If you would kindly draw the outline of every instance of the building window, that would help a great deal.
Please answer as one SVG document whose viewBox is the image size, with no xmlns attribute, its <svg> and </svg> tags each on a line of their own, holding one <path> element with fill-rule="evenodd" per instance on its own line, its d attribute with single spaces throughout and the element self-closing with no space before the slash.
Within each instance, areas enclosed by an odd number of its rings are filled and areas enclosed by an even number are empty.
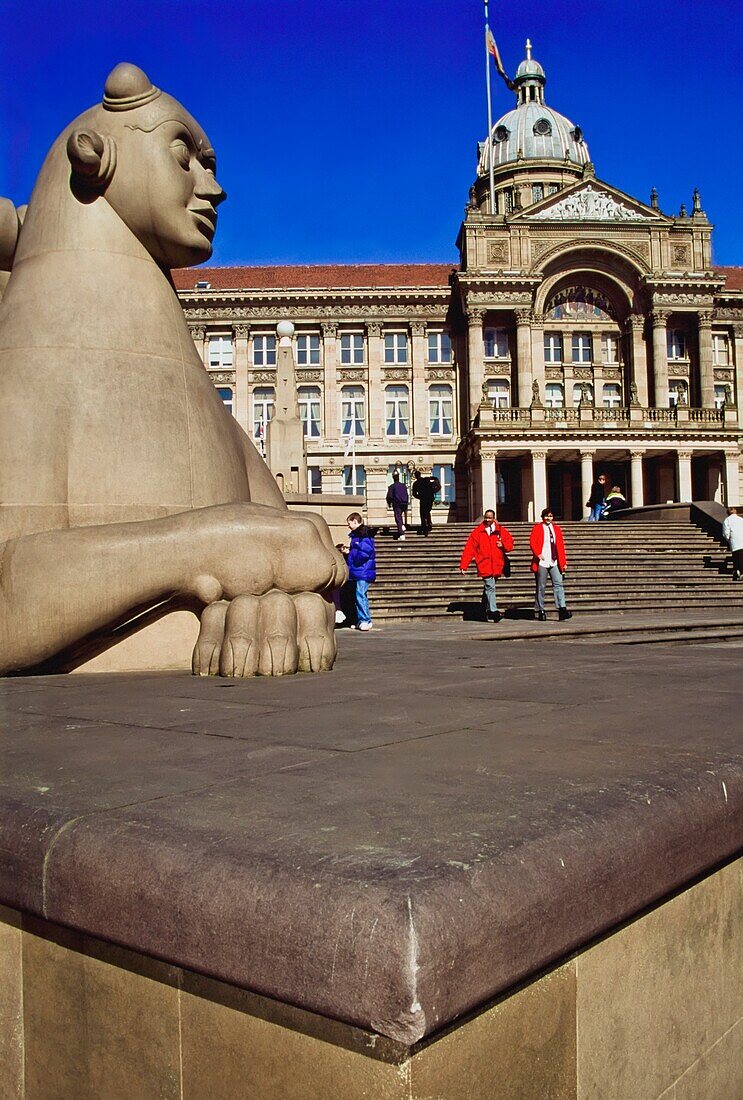
<svg viewBox="0 0 743 1100">
<path fill-rule="evenodd" d="M 341 429 L 344 436 L 364 437 L 365 433 L 365 396 L 363 386 L 344 386 L 341 390 Z"/>
<path fill-rule="evenodd" d="M 621 405 L 621 388 L 619 384 L 615 383 L 603 384 L 602 399 L 602 403 L 605 408 L 619 408 Z"/>
<path fill-rule="evenodd" d="M 544 359 L 545 363 L 562 363 L 563 355 L 562 336 L 558 333 L 544 333 Z"/>
<path fill-rule="evenodd" d="M 428 359 L 429 363 L 451 363 L 451 344 L 449 332 L 428 332 Z"/>
<path fill-rule="evenodd" d="M 726 403 L 727 397 L 727 386 L 724 384 L 716 384 L 714 387 L 714 398 L 715 408 L 719 410 L 723 408 Z"/>
<path fill-rule="evenodd" d="M 265 430 L 267 422 L 273 418 L 275 403 L 275 390 L 271 387 L 256 388 L 253 393 L 253 426 L 254 438 L 261 441 L 265 439 Z"/>
<path fill-rule="evenodd" d="M 615 364 L 619 362 L 619 341 L 616 335 L 606 333 L 602 335 L 602 355 L 604 363 Z"/>
<path fill-rule="evenodd" d="M 409 410 L 409 394 L 408 387 L 404 385 L 393 385 L 385 387 L 385 405 L 386 437 L 408 436 Z"/>
<path fill-rule="evenodd" d="M 545 406 L 548 408 L 563 408 L 565 403 L 564 398 L 564 389 L 561 383 L 550 382 L 546 384 L 545 391 Z"/>
<path fill-rule="evenodd" d="M 365 495 L 366 487 L 366 478 L 364 465 L 344 466 L 343 473 L 343 492 L 347 495 Z"/>
<path fill-rule="evenodd" d="M 276 339 L 275 335 L 257 335 L 253 337 L 253 362 L 254 366 L 272 366 L 276 364 Z"/>
<path fill-rule="evenodd" d="M 322 479 L 321 468 L 313 466 L 308 466 L 308 489 L 311 494 L 318 494 L 322 493 Z"/>
<path fill-rule="evenodd" d="M 507 380 L 499 379 L 487 379 L 487 387 L 488 399 L 493 402 L 493 408 L 505 408 L 510 407 L 510 385 Z"/>
<path fill-rule="evenodd" d="M 454 467 L 450 464 L 444 465 L 434 465 L 432 469 L 432 475 L 438 479 L 441 485 L 441 489 L 439 494 L 437 494 L 437 499 L 444 504 L 454 504 L 455 497 Z"/>
<path fill-rule="evenodd" d="M 453 391 L 450 385 L 432 385 L 429 390 L 429 430 L 431 435 L 452 435 L 453 406 Z"/>
<path fill-rule="evenodd" d="M 363 333 L 343 333 L 341 336 L 341 364 L 364 364 L 364 337 Z"/>
<path fill-rule="evenodd" d="M 729 348 L 728 337 L 723 334 L 714 333 L 712 337 L 713 345 L 713 364 L 720 367 L 729 365 Z"/>
<path fill-rule="evenodd" d="M 508 359 L 508 334 L 506 329 L 498 328 L 487 328 L 484 332 L 484 358 Z"/>
<path fill-rule="evenodd" d="M 547 189 L 548 195 L 552 195 L 557 193 L 559 189 L 559 185 L 554 183 L 549 183 Z"/>
<path fill-rule="evenodd" d="M 298 365 L 319 365 L 320 361 L 320 336 L 317 334 L 301 334 L 297 336 L 297 361 Z"/>
<path fill-rule="evenodd" d="M 591 363 L 592 359 L 592 352 L 591 337 L 590 333 L 573 333 L 572 338 L 572 363 Z"/>
<path fill-rule="evenodd" d="M 303 433 L 305 438 L 318 439 L 321 434 L 321 392 L 319 387 L 313 386 L 299 386 L 298 391 L 298 399 L 300 416 L 303 426 Z"/>
<path fill-rule="evenodd" d="M 667 332 L 667 354 L 669 360 L 673 360 L 686 359 L 686 338 L 685 333 L 681 330 L 674 329 Z"/>
<path fill-rule="evenodd" d="M 593 405 L 593 387 L 588 383 L 576 383 L 573 387 L 573 403 L 576 407 L 580 404 L 591 406 Z"/>
<path fill-rule="evenodd" d="M 406 364 L 408 361 L 408 341 L 406 333 L 399 332 L 397 333 L 384 333 L 384 364 Z"/>
<path fill-rule="evenodd" d="M 544 197 L 544 186 L 541 184 L 534 184 L 532 187 L 532 202 L 535 203 L 541 201 Z"/>
<path fill-rule="evenodd" d="M 234 396 L 232 387 L 217 387 L 217 392 L 225 407 L 231 415 L 233 412 L 233 400 Z"/>
<path fill-rule="evenodd" d="M 209 337 L 208 348 L 208 364 L 210 368 L 223 369 L 231 369 L 233 365 L 233 352 L 232 337 L 229 335 L 218 335 Z"/>
<path fill-rule="evenodd" d="M 513 190 L 509 188 L 503 190 L 500 194 L 503 200 L 503 205 L 502 207 L 504 214 L 509 214 L 513 208 Z"/>
</svg>

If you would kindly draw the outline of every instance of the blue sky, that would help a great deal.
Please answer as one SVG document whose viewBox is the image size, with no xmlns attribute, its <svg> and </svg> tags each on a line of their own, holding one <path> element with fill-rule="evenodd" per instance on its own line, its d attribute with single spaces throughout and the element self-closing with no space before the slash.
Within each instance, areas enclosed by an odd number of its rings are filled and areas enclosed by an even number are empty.
<svg viewBox="0 0 743 1100">
<path fill-rule="evenodd" d="M 218 151 L 220 180 L 230 198 L 221 208 L 213 263 L 456 261 L 454 242 L 475 168 L 476 145 L 486 134 L 482 3 L 477 0 L 158 0 L 50 2 L 46 0 L 3 0 L 0 54 L 0 194 L 25 202 L 49 144 L 70 120 L 100 97 L 107 72 L 121 59 L 142 65 L 154 82 L 181 100 L 205 127 Z M 741 0 L 657 0 L 641 7 L 614 0 L 523 0 L 507 3 L 491 2 L 491 25 L 507 70 L 513 73 L 522 58 L 527 35 L 547 73 L 546 101 L 582 127 L 599 177 L 644 200 L 656 185 L 663 211 L 676 213 L 698 185 L 707 214 L 715 224 L 714 259 L 723 264 L 743 264 L 743 220 L 740 215 L 743 136 Z M 514 96 L 494 78 L 493 119 L 511 108 Z"/>
</svg>

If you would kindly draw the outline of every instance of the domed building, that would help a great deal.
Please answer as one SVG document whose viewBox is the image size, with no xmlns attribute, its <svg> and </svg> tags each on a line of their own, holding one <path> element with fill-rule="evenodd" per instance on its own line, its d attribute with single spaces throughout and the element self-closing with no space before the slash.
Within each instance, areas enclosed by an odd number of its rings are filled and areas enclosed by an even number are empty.
<svg viewBox="0 0 743 1100">
<path fill-rule="evenodd" d="M 260 448 L 276 397 L 276 322 L 293 321 L 296 380 L 313 491 L 366 495 L 369 520 L 387 523 L 386 488 L 395 469 L 406 479 L 414 467 L 436 474 L 443 486 L 434 520 L 472 519 L 493 505 L 502 519 L 534 519 L 548 501 L 562 519 L 581 519 L 592 480 L 601 468 L 635 505 L 702 498 L 738 504 L 741 496 L 740 454 L 743 431 L 743 269 L 711 266 L 711 226 L 698 193 L 674 216 L 662 211 L 655 191 L 645 204 L 597 177 L 582 128 L 545 103 L 546 74 L 528 44 L 512 84 L 516 101 L 478 148 L 477 170 L 457 240 L 460 264 L 402 264 L 205 268 L 174 273 L 196 344 L 226 403 Z"/>
</svg>

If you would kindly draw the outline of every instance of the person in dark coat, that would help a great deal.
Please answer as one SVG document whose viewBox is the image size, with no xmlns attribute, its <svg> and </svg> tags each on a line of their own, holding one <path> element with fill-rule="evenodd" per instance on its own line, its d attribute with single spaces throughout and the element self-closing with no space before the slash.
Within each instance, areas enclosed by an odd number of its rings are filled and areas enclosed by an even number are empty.
<svg viewBox="0 0 743 1100">
<path fill-rule="evenodd" d="M 593 483 L 588 501 L 586 503 L 586 507 L 590 509 L 589 521 L 594 522 L 599 521 L 604 508 L 607 479 L 605 474 L 601 473 Z"/>
<path fill-rule="evenodd" d="M 412 491 L 414 497 L 419 500 L 421 524 L 421 533 L 427 537 L 432 529 L 431 511 L 436 493 L 440 491 L 441 485 L 438 478 L 431 476 L 423 477 L 419 470 L 415 470 Z"/>
<path fill-rule="evenodd" d="M 601 519 L 607 519 L 612 513 L 629 507 L 628 503 L 620 487 L 615 485 L 606 496 L 605 503 Z"/>
<path fill-rule="evenodd" d="M 376 578 L 376 561 L 374 539 L 359 512 L 352 512 L 347 518 L 350 535 L 347 553 L 347 561 L 350 577 L 356 583 L 357 629 L 363 631 L 372 630 L 372 623 L 368 598 L 368 587 Z"/>
<path fill-rule="evenodd" d="M 409 503 L 409 497 L 407 488 L 400 480 L 400 474 L 396 471 L 392 474 L 393 482 L 388 488 L 386 498 L 387 505 L 392 507 L 394 517 L 397 528 L 397 541 L 404 540 L 406 527 L 404 521 Z"/>
</svg>

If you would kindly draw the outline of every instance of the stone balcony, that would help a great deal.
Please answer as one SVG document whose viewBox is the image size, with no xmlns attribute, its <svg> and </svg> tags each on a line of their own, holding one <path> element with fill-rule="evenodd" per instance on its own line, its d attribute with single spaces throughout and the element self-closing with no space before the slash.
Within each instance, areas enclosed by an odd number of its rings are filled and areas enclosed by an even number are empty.
<svg viewBox="0 0 743 1100">
<path fill-rule="evenodd" d="M 557 429 L 563 431 L 572 429 L 585 430 L 646 430 L 661 426 L 663 430 L 676 429 L 696 432 L 708 430 L 718 432 L 722 430 L 739 431 L 738 409 L 734 406 L 708 409 L 684 406 L 666 407 L 652 407 L 632 406 L 611 408 L 583 405 L 575 407 L 547 408 L 542 406 L 495 408 L 486 400 L 480 406 L 474 427 L 483 430 L 496 429 L 511 432 Z"/>
</svg>

